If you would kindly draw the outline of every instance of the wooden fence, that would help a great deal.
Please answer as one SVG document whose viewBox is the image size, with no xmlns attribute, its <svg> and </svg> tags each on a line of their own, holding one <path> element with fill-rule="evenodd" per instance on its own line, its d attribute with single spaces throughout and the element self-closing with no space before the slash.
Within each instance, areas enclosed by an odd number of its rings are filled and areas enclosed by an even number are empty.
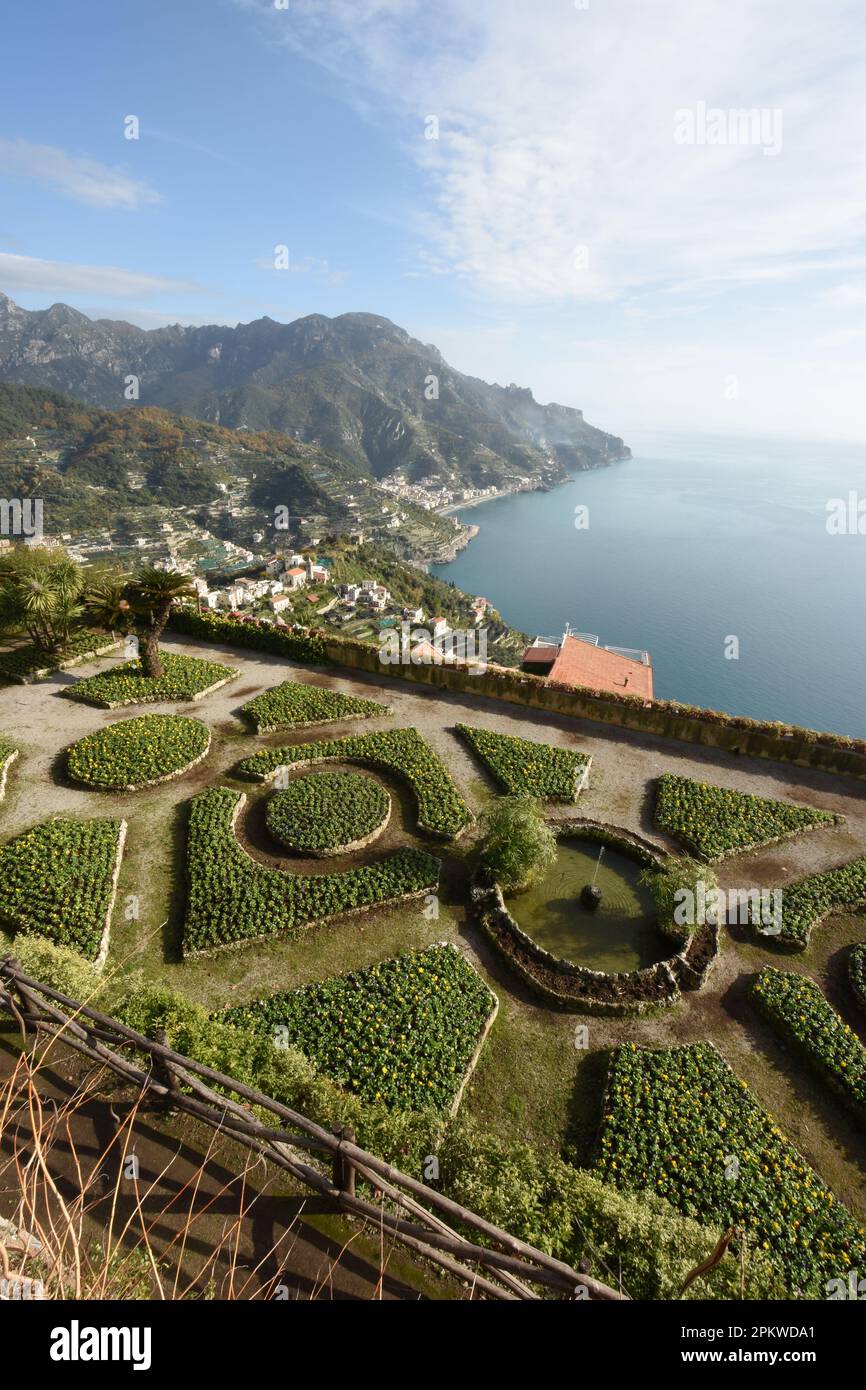
<svg viewBox="0 0 866 1390">
<path fill-rule="evenodd" d="M 333 1201 L 337 1210 L 369 1221 L 410 1250 L 472 1286 L 477 1293 L 498 1300 L 536 1300 L 543 1297 L 620 1301 L 625 1295 L 524 1242 L 355 1144 L 351 1130 L 333 1133 L 276 1100 L 171 1049 L 163 1036 L 154 1040 L 26 975 L 12 956 L 0 959 L 0 1008 L 12 1016 L 22 1032 L 49 1036 L 109 1069 L 145 1096 L 205 1123 L 290 1173 L 300 1184 Z M 280 1124 L 270 1127 L 257 1118 L 256 1110 L 275 1116 Z M 366 1196 L 357 1191 L 357 1179 L 367 1185 Z"/>
</svg>

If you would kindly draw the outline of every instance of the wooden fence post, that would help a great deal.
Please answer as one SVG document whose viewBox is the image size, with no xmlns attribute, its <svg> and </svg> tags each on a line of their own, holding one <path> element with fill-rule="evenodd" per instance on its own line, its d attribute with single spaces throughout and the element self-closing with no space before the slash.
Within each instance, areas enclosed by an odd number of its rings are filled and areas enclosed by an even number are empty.
<svg viewBox="0 0 866 1390">
<path fill-rule="evenodd" d="M 333 1176 L 334 1185 L 342 1194 L 354 1198 L 356 1191 L 356 1173 L 353 1163 L 337 1150 L 334 1157 Z M 339 1139 L 354 1144 L 356 1137 L 354 1129 L 349 1126 L 343 1126 L 337 1132 Z"/>
<path fill-rule="evenodd" d="M 173 1068 L 165 1059 L 153 1057 L 153 1068 L 162 1084 L 167 1088 L 169 1094 L 165 1099 L 165 1105 L 170 1110 L 175 1107 L 175 1103 L 180 1094 L 180 1086 Z M 157 1029 L 155 1035 L 155 1041 L 162 1047 L 169 1047 L 167 1036 L 164 1029 Z"/>
</svg>

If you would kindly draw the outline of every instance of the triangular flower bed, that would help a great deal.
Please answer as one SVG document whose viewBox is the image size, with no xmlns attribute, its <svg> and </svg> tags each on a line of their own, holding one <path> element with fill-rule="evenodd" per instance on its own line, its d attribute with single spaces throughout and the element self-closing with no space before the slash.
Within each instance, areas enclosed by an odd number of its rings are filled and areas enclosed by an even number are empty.
<svg viewBox="0 0 866 1390">
<path fill-rule="evenodd" d="M 387 715 L 390 711 L 389 707 L 378 702 L 332 691 L 312 684 L 287 680 L 255 697 L 242 707 L 242 712 L 252 723 L 259 734 L 278 729 Z"/>
<path fill-rule="evenodd" d="M 219 1017 L 234 1025 L 272 1035 L 276 1045 L 297 1047 L 315 1063 L 317 1069 L 364 1100 L 401 1110 L 454 1110 L 497 1010 L 497 999 L 471 965 L 452 944 L 439 944 L 418 952 L 410 952 L 369 967 L 229 1009 Z"/>
<path fill-rule="evenodd" d="M 592 757 L 583 753 L 521 738 L 492 732 L 485 729 L 458 724 L 456 728 L 499 785 L 510 795 L 530 795 L 545 799 L 568 802 L 576 801 L 589 770 Z"/>
<path fill-rule="evenodd" d="M 734 854 L 765 846 L 806 830 L 841 823 L 845 818 L 829 812 L 740 792 L 672 774 L 665 774 L 659 779 L 656 798 L 655 824 L 683 844 L 693 853 L 710 863 Z"/>
<path fill-rule="evenodd" d="M 90 959 L 104 959 L 126 831 L 126 822 L 109 819 L 86 820 L 56 819 L 40 823 L 0 848 L 0 920 L 11 930 L 37 933 L 57 944 L 69 946 Z"/>
</svg>

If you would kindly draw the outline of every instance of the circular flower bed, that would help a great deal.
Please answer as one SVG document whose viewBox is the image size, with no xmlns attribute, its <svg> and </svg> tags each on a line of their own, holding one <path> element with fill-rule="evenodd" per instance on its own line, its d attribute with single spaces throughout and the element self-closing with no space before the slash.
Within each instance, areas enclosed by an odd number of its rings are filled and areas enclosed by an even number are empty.
<svg viewBox="0 0 866 1390">
<path fill-rule="evenodd" d="M 296 778 L 286 789 L 274 793 L 267 804 L 266 820 L 270 833 L 288 849 L 316 857 L 330 855 L 357 848 L 377 838 L 388 822 L 391 806 L 389 795 L 379 783 L 364 774 L 344 773 L 313 773 Z"/>
<path fill-rule="evenodd" d="M 177 715 L 150 715 L 117 722 L 81 739 L 68 750 L 67 765 L 69 776 L 75 781 L 97 790 L 135 790 L 177 777 L 204 758 L 210 748 L 210 731 L 201 721 Z"/>
</svg>

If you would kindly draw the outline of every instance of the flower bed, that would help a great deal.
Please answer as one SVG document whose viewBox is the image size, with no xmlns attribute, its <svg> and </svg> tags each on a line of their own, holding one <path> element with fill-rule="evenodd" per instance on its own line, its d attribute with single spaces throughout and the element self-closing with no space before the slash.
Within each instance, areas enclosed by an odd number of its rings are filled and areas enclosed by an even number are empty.
<svg viewBox="0 0 866 1390">
<path fill-rule="evenodd" d="M 80 681 L 62 690 L 65 697 L 102 708 L 110 709 L 135 704 L 168 701 L 197 701 L 237 677 L 238 671 L 233 668 L 196 658 L 163 652 L 164 675 L 158 679 L 146 676 L 140 661 L 134 660 Z"/>
<path fill-rule="evenodd" d="M 799 974 L 768 968 L 761 971 L 752 987 L 752 1001 L 778 1034 L 802 1056 L 806 1062 L 857 1114 L 861 1122 L 866 1122 L 866 1051 L 859 1039 L 831 1006 L 815 982 Z"/>
<path fill-rule="evenodd" d="M 866 855 L 832 870 L 808 876 L 782 889 L 781 935 L 773 937 L 760 930 L 761 922 L 752 922 L 764 941 L 790 951 L 803 951 L 808 946 L 813 928 L 834 912 L 853 910 L 866 905 Z"/>
<path fill-rule="evenodd" d="M 458 724 L 456 728 L 504 791 L 510 795 L 528 794 L 545 799 L 568 802 L 575 802 L 591 763 L 590 756 L 576 751 L 537 743 L 527 739 L 494 733 L 485 729 Z"/>
<path fill-rule="evenodd" d="M 206 757 L 210 747 L 210 730 L 201 721 L 177 715 L 149 715 L 117 722 L 82 738 L 67 751 L 68 775 L 75 781 L 96 790 L 107 791 L 135 791 L 179 776 Z"/>
<path fill-rule="evenodd" d="M 291 681 L 286 681 L 251 700 L 242 709 L 243 714 L 249 718 L 259 734 L 283 728 L 386 715 L 390 713 L 389 707 L 378 702 L 335 692 L 310 684 Z"/>
<path fill-rule="evenodd" d="M 851 985 L 860 1006 L 866 1009 L 866 942 L 862 942 L 853 948 L 849 957 L 848 968 Z"/>
<path fill-rule="evenodd" d="M 233 618 L 210 613 L 199 614 L 193 608 L 178 608 L 173 610 L 168 625 L 173 630 L 201 640 L 252 649 L 314 665 L 331 665 L 321 634 L 305 629 L 296 631 L 251 617 Z"/>
<path fill-rule="evenodd" d="M 24 684 L 31 683 L 43 679 L 56 670 L 65 668 L 114 650 L 120 645 L 120 640 L 103 633 L 87 629 L 71 634 L 61 651 L 51 656 L 29 642 L 8 651 L 0 652 L 0 678 Z"/>
<path fill-rule="evenodd" d="M 422 951 L 402 954 L 379 964 L 297 989 L 277 993 L 248 1005 L 231 1008 L 219 1016 L 229 1024 L 273 1035 L 276 1045 L 297 1047 L 315 1063 L 317 1069 L 364 1100 L 400 1110 L 453 1109 L 497 1007 L 495 996 L 460 952 L 453 945 L 439 944 Z"/>
<path fill-rule="evenodd" d="M 317 875 L 295 875 L 259 864 L 242 849 L 234 834 L 235 821 L 246 799 L 243 794 L 224 788 L 210 788 L 192 799 L 187 846 L 187 909 L 183 932 L 184 954 L 191 955 L 278 934 L 296 935 L 305 927 L 342 915 L 436 891 L 441 861 L 418 849 L 404 848 L 375 865 L 363 866 L 340 873 Z"/>
<path fill-rule="evenodd" d="M 268 829 L 275 839 L 291 850 L 316 856 L 324 856 L 356 849 L 378 837 L 387 824 L 391 808 L 390 797 L 381 785 L 368 776 L 350 773 L 315 773 L 302 776 L 290 782 L 288 788 L 274 793 L 268 801 L 266 819 Z"/>
<path fill-rule="evenodd" d="M 126 830 L 125 822 L 107 819 L 88 820 L 58 819 L 41 823 L 0 848 L 0 919 L 13 930 L 35 933 L 72 948 L 91 959 L 104 957 Z"/>
<path fill-rule="evenodd" d="M 0 736 L 0 800 L 2 800 L 5 792 L 8 773 L 11 766 L 18 756 L 18 750 L 7 740 Z"/>
<path fill-rule="evenodd" d="M 283 768 L 301 763 L 329 760 L 362 762 L 397 774 L 407 781 L 417 800 L 420 826 L 425 831 L 449 839 L 455 838 L 472 822 L 472 815 L 442 762 L 415 729 L 408 728 L 288 746 L 262 751 L 243 761 L 239 770 L 243 775 L 262 781 L 270 780 Z"/>
<path fill-rule="evenodd" d="M 824 1297 L 826 1280 L 862 1266 L 866 1256 L 866 1232 L 821 1181 L 710 1043 L 649 1051 L 630 1044 L 616 1050 L 610 1066 L 597 1172 L 607 1181 L 628 1192 L 653 1192 L 669 1201 L 678 1211 L 717 1228 L 737 1227 L 747 1232 L 750 1249 L 765 1250 L 784 1277 L 790 1292 L 799 1289 L 807 1296 Z"/>
<path fill-rule="evenodd" d="M 845 817 L 812 808 L 794 805 L 700 782 L 686 777 L 666 773 L 658 781 L 655 814 L 656 824 L 688 847 L 691 852 L 709 862 L 716 862 L 730 855 L 767 845 L 812 828 L 842 823 Z"/>
</svg>

